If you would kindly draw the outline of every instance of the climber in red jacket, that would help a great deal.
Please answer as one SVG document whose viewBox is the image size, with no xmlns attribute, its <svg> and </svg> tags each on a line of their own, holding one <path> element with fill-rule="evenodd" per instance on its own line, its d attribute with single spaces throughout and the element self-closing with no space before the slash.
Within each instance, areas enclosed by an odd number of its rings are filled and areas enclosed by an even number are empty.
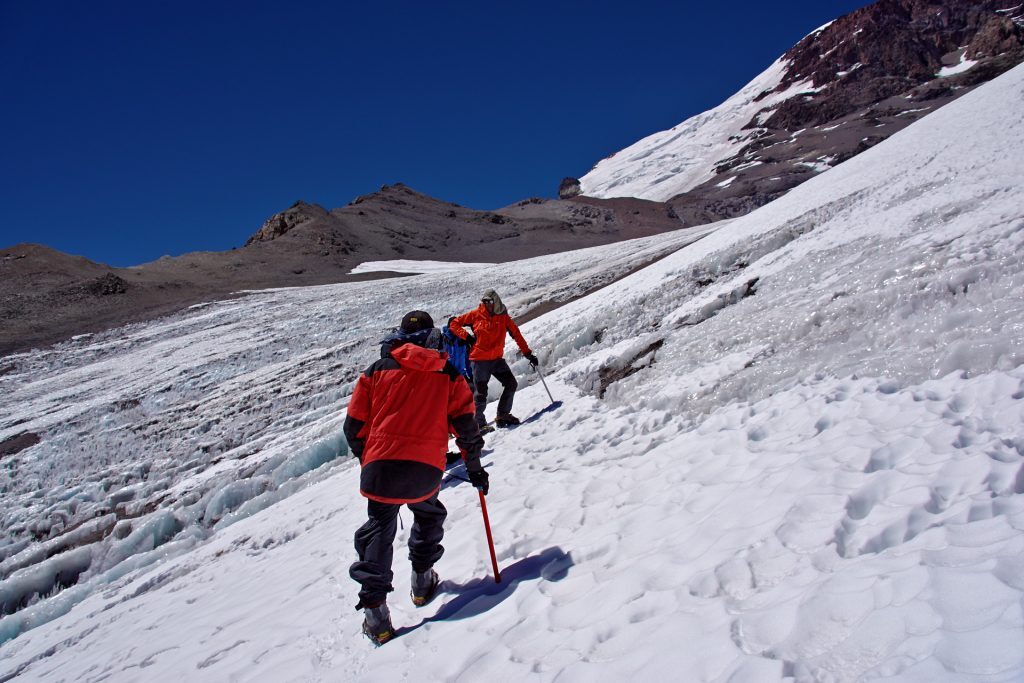
<svg viewBox="0 0 1024 683">
<path fill-rule="evenodd" d="M 418 607 L 427 603 L 436 593 L 439 579 L 433 567 L 445 551 L 441 545 L 446 508 L 437 498 L 446 460 L 450 426 L 454 431 L 472 484 L 487 494 L 489 477 L 478 459 L 483 442 L 476 424 L 471 393 L 464 378 L 433 345 L 440 345 L 440 335 L 428 313 L 413 311 L 405 315 L 386 356 L 372 364 L 359 377 L 349 403 L 344 431 L 348 444 L 361 463 L 360 493 L 368 499 L 368 520 L 354 535 L 358 561 L 350 566 L 350 576 L 361 584 L 357 609 L 365 609 L 364 633 L 379 645 L 390 639 L 394 632 L 385 598 L 393 590 L 392 547 L 396 532 L 396 518 L 401 505 L 407 504 L 414 516 L 409 542 L 409 558 L 412 564 L 412 600 Z"/>
</svg>

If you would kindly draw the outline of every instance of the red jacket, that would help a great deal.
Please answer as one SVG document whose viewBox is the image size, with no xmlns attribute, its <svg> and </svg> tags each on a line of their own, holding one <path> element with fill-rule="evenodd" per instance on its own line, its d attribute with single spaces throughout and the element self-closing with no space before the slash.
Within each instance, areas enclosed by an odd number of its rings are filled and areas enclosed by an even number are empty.
<svg viewBox="0 0 1024 683">
<path fill-rule="evenodd" d="M 464 326 L 472 327 L 476 342 L 471 349 L 469 357 L 471 361 L 480 361 L 495 360 L 503 356 L 506 330 L 511 335 L 524 355 L 532 352 L 515 323 L 507 313 L 495 315 L 488 313 L 485 305 L 481 304 L 476 309 L 455 318 L 449 324 L 449 329 L 457 336 L 463 339 L 468 338 Z"/>
<path fill-rule="evenodd" d="M 450 424 L 458 435 L 457 443 L 465 455 L 467 463 L 478 458 L 483 442 L 474 419 L 475 411 L 472 395 L 465 380 L 447 360 L 446 354 L 411 344 L 404 344 L 391 351 L 389 356 L 373 363 L 358 379 L 350 401 L 344 431 L 351 449 L 360 459 L 362 465 L 360 489 L 363 496 L 379 502 L 400 504 L 426 500 L 438 491 L 444 469 Z"/>
</svg>

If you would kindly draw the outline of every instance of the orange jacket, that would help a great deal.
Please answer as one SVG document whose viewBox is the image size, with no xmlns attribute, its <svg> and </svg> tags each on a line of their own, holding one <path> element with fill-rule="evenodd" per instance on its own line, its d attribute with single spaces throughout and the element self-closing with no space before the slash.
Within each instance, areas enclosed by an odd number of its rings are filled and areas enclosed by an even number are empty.
<svg viewBox="0 0 1024 683">
<path fill-rule="evenodd" d="M 458 434 L 457 443 L 469 466 L 476 459 L 483 444 L 474 419 L 475 412 L 472 395 L 466 381 L 447 360 L 444 353 L 404 343 L 385 358 L 374 362 L 358 379 L 349 403 L 344 432 L 352 450 L 359 458 L 362 466 L 360 487 L 362 495 L 378 502 L 396 504 L 416 502 L 427 499 L 438 491 L 444 469 L 449 431 L 453 429 Z"/>
<path fill-rule="evenodd" d="M 484 305 L 480 304 L 476 309 L 455 318 L 449 323 L 449 329 L 457 336 L 463 339 L 467 339 L 467 332 L 463 326 L 471 327 L 477 340 L 471 349 L 469 356 L 471 361 L 497 360 L 503 356 L 506 330 L 511 335 L 524 355 L 532 352 L 512 319 L 507 313 L 496 315 L 489 314 Z"/>
</svg>

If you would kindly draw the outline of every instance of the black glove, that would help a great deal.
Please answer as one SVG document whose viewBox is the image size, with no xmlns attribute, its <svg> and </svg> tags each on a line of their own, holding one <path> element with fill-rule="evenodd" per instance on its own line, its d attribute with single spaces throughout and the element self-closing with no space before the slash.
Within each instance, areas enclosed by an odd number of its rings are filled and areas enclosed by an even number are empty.
<svg viewBox="0 0 1024 683">
<path fill-rule="evenodd" d="M 465 341 L 468 346 L 474 346 L 477 340 L 475 336 L 471 333 L 467 332 L 467 337 L 466 335 Z"/>
<path fill-rule="evenodd" d="M 489 488 L 489 474 L 481 467 L 480 469 L 468 471 L 469 480 L 471 484 L 485 495 L 487 495 Z"/>
<path fill-rule="evenodd" d="M 539 361 L 535 355 L 531 352 L 524 354 L 526 359 L 529 361 L 532 366 L 536 367 Z"/>
</svg>

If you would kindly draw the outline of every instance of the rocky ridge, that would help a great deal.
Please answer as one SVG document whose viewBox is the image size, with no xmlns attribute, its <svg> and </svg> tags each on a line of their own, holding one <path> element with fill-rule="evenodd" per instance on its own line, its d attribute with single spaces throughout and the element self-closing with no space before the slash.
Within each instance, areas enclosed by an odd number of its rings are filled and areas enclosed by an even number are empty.
<svg viewBox="0 0 1024 683">
<path fill-rule="evenodd" d="M 368 261 L 404 259 L 468 262 L 505 262 L 649 235 L 683 227 L 668 205 L 640 200 L 576 198 L 568 200 L 528 199 L 503 209 L 483 212 L 433 198 L 398 183 L 356 198 L 346 206 L 329 210 L 316 204 L 300 201 L 267 219 L 242 247 L 222 252 L 196 252 L 127 268 L 113 268 L 39 245 L 21 244 L 0 251 L 0 356 L 137 321 L 146 320 L 210 300 L 234 296 L 246 290 L 312 285 L 390 277 L 398 273 L 349 274 L 356 265 Z"/>
</svg>

